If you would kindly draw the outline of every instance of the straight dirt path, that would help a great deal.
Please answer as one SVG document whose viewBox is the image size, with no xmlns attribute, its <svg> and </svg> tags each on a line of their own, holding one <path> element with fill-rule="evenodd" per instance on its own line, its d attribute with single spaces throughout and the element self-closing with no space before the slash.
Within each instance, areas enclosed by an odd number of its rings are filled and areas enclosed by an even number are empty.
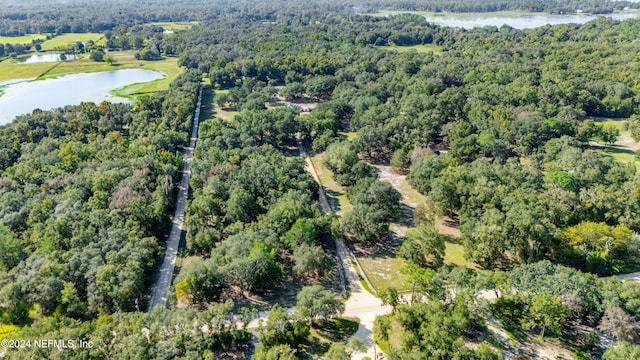
<svg viewBox="0 0 640 360">
<path fill-rule="evenodd" d="M 381 352 L 375 345 L 373 338 L 373 324 L 376 317 L 380 315 L 391 313 L 392 309 L 390 306 L 383 306 L 380 299 L 374 296 L 364 289 L 360 281 L 360 277 L 353 263 L 354 256 L 341 237 L 335 240 L 337 250 L 338 260 L 344 272 L 345 281 L 350 291 L 350 295 L 348 299 L 345 303 L 345 310 L 342 316 L 352 317 L 356 317 L 360 319 L 359 327 L 354 336 L 364 344 L 367 349 L 367 353 L 357 353 L 352 356 L 352 360 L 360 360 L 367 356 L 373 359 L 380 356 Z M 301 143 L 298 143 L 299 152 L 305 161 L 305 168 L 320 185 L 319 192 L 319 202 L 323 212 L 328 213 L 333 211 L 326 198 L 325 190 L 321 183 L 314 167 L 309 157 Z"/>
<path fill-rule="evenodd" d="M 152 296 L 148 306 L 148 312 L 150 312 L 157 306 L 166 306 L 168 295 L 168 291 L 172 281 L 178 251 L 182 233 L 182 228 L 184 221 L 184 214 L 189 188 L 189 184 L 191 173 L 190 166 L 197 139 L 203 88 L 200 86 L 198 97 L 189 144 L 183 153 L 184 164 L 182 180 L 178 188 L 176 207 L 172 222 L 172 228 L 166 243 L 166 249 L 163 262 L 159 270 L 156 282 L 152 290 Z"/>
</svg>

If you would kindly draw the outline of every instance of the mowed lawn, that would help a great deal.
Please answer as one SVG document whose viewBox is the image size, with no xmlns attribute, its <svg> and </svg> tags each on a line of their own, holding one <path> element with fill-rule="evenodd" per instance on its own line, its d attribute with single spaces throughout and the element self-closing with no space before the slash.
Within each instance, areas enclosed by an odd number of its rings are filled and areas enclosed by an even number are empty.
<svg viewBox="0 0 640 360">
<path fill-rule="evenodd" d="M 93 41 L 98 45 L 100 45 L 99 40 L 100 42 L 104 38 L 103 34 L 97 33 L 70 33 L 66 34 L 63 34 L 55 37 L 42 43 L 42 49 L 46 51 L 67 48 L 72 44 L 78 42 L 83 42 Z"/>
<path fill-rule="evenodd" d="M 46 39 L 46 36 L 42 34 L 28 34 L 23 36 L 0 36 L 0 44 L 26 44 L 31 45 L 33 40 Z"/>
</svg>

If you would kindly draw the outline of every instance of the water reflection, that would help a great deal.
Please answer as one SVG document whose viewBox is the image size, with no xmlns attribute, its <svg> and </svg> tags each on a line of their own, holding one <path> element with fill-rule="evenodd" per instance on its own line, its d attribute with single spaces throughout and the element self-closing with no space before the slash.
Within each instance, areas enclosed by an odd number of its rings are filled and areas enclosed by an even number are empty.
<svg viewBox="0 0 640 360">
<path fill-rule="evenodd" d="M 136 69 L 128 69 L 109 72 L 86 73 L 64 76 L 59 78 L 34 81 L 24 81 L 7 85 L 0 85 L 0 91 L 4 92 L 0 98 L 0 124 L 5 124 L 10 122 L 18 115 L 32 112 L 36 108 L 44 110 L 90 101 L 98 103 L 104 100 L 115 102 L 131 102 L 127 99 L 111 95 L 110 91 L 132 84 L 148 82 L 164 78 L 165 74 L 155 71 Z"/>
</svg>

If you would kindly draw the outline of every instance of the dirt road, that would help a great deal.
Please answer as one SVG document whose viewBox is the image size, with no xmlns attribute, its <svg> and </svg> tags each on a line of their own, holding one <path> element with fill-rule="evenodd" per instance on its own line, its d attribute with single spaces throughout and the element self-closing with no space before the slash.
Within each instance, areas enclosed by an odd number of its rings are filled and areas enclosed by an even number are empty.
<svg viewBox="0 0 640 360">
<path fill-rule="evenodd" d="M 344 242 L 341 237 L 336 240 L 337 255 L 344 271 L 345 281 L 350 290 L 350 295 L 345 304 L 345 311 L 343 316 L 356 317 L 360 319 L 359 328 L 354 336 L 360 340 L 367 348 L 367 353 L 362 353 L 354 354 L 351 359 L 358 360 L 368 356 L 374 360 L 376 355 L 382 352 L 375 347 L 372 334 L 374 321 L 376 316 L 391 313 L 391 306 L 383 306 L 380 299 L 374 296 L 365 290 L 361 284 L 359 275 L 353 264 L 353 255 Z M 320 182 L 314 167 L 308 155 L 301 144 L 299 142 L 298 146 L 300 154 L 305 160 L 305 168 L 314 178 L 320 185 L 320 193 L 319 200 L 321 208 L 325 212 L 333 212 L 326 198 L 324 188 Z"/>
<path fill-rule="evenodd" d="M 189 145 L 184 151 L 183 156 L 184 161 L 183 176 L 179 187 L 179 191 L 177 196 L 176 209 L 173 218 L 171 231 L 166 243 L 166 248 L 164 260 L 158 272 L 157 279 L 152 291 L 152 296 L 148 306 L 148 312 L 150 312 L 157 306 L 166 306 L 168 291 L 172 281 L 174 269 L 181 237 L 186 203 L 189 189 L 189 184 L 191 172 L 190 167 L 190 163 L 193 157 L 194 149 L 196 145 L 203 89 L 202 86 L 199 90 L 198 98 Z"/>
</svg>

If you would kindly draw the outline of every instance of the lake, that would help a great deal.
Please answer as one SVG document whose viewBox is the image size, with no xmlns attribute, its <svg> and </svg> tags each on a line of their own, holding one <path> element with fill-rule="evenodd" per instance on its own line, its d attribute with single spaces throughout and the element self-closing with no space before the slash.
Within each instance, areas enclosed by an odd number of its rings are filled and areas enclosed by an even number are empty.
<svg viewBox="0 0 640 360">
<path fill-rule="evenodd" d="M 61 54 L 43 54 L 41 55 L 32 55 L 26 58 L 18 60 L 20 64 L 26 64 L 46 62 L 58 62 L 62 60 L 60 58 Z M 67 60 L 74 60 L 78 58 L 76 54 L 65 54 Z"/>
<path fill-rule="evenodd" d="M 108 72 L 86 73 L 63 76 L 62 77 L 43 80 L 24 81 L 11 84 L 0 85 L 0 125 L 9 123 L 18 115 L 29 113 L 38 108 L 44 110 L 87 102 L 99 103 L 105 100 L 113 102 L 121 102 L 130 103 L 129 99 L 118 97 L 109 93 L 113 90 L 136 83 L 143 83 L 165 78 L 164 73 L 154 71 L 137 69 L 127 69 Z"/>
<path fill-rule="evenodd" d="M 540 27 L 548 24 L 553 25 L 571 23 L 583 24 L 589 21 L 596 19 L 600 16 L 609 17 L 618 20 L 623 20 L 636 18 L 640 17 L 640 11 L 634 10 L 630 10 L 616 13 L 603 15 L 588 15 L 584 14 L 560 15 L 552 15 L 541 13 L 496 12 L 490 13 L 443 13 L 413 12 L 424 16 L 428 22 L 434 23 L 442 26 L 457 27 L 468 29 L 476 27 L 491 26 L 500 27 L 505 24 L 518 29 L 526 29 Z M 408 13 L 401 11 L 384 11 L 372 15 L 385 16 L 403 13 Z"/>
</svg>

